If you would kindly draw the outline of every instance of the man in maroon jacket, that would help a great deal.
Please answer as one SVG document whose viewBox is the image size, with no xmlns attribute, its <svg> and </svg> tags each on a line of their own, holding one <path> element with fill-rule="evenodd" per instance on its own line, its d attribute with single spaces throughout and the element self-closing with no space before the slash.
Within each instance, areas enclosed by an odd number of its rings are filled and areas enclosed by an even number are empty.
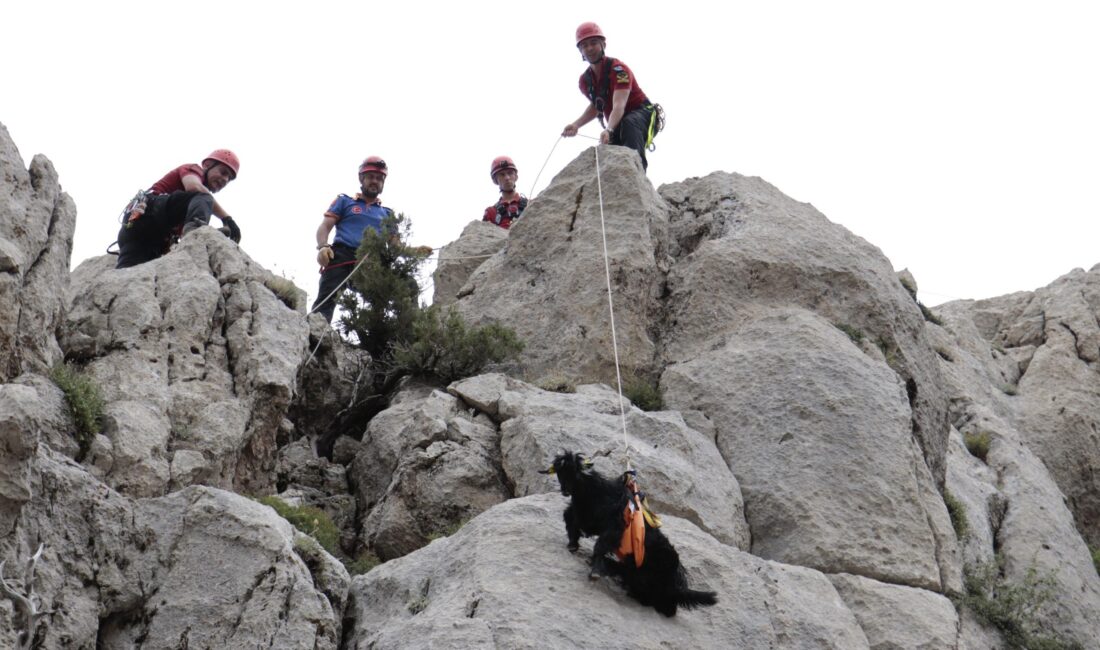
<svg viewBox="0 0 1100 650">
<path fill-rule="evenodd" d="M 237 177 L 240 165 L 238 157 L 230 150 L 218 149 L 205 158 L 201 164 L 183 164 L 169 172 L 144 193 L 136 197 L 127 210 L 126 219 L 118 235 L 119 257 L 116 268 L 126 268 L 147 262 L 164 255 L 180 236 L 209 223 L 211 214 L 219 217 L 223 224 L 223 232 L 235 242 L 240 242 L 240 228 L 212 196 Z"/>
</svg>

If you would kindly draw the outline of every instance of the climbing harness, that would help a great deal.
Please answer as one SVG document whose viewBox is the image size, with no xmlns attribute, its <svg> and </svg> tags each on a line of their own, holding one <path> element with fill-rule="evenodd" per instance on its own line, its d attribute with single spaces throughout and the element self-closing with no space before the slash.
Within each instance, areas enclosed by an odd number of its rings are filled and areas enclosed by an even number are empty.
<svg viewBox="0 0 1100 650">
<path fill-rule="evenodd" d="M 127 229 L 131 228 L 134 224 L 146 211 L 148 204 L 148 198 L 151 192 L 147 190 L 139 190 L 123 210 L 119 218 L 120 223 L 124 223 Z"/>
</svg>

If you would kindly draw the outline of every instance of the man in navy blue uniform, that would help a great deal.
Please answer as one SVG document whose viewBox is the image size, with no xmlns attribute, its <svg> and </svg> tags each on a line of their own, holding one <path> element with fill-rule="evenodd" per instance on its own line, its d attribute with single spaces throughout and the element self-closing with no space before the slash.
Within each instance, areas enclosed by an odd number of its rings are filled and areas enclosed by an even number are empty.
<svg viewBox="0 0 1100 650">
<path fill-rule="evenodd" d="M 331 323 L 339 293 L 337 289 L 351 273 L 357 261 L 355 256 L 364 232 L 369 228 L 381 233 L 385 219 L 394 214 L 392 210 L 383 206 L 379 198 L 384 186 L 388 171 L 386 162 L 378 156 L 370 156 L 363 161 L 359 167 L 360 192 L 353 198 L 341 193 L 327 209 L 316 232 L 317 261 L 322 268 L 317 298 L 312 309 L 319 312 Z M 333 243 L 328 243 L 329 234 L 335 227 L 336 233 Z"/>
</svg>

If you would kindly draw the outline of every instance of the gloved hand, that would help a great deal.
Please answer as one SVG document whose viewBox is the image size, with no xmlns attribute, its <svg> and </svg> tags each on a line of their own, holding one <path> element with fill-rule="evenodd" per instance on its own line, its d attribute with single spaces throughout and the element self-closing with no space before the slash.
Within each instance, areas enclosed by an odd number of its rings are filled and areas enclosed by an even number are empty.
<svg viewBox="0 0 1100 650">
<path fill-rule="evenodd" d="M 332 260 L 334 256 L 334 252 L 331 246 L 326 245 L 318 250 L 317 259 L 318 264 L 322 267 L 326 267 Z"/>
<path fill-rule="evenodd" d="M 228 228 L 229 232 L 227 235 L 232 241 L 239 244 L 241 239 L 241 232 L 235 221 L 232 217 L 226 216 L 222 221 L 224 227 Z"/>
</svg>

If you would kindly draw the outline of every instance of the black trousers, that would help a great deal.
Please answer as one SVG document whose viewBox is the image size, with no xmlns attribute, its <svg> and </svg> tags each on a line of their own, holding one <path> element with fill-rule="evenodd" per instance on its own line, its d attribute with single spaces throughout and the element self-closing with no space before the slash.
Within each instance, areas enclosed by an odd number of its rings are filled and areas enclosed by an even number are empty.
<svg viewBox="0 0 1100 650">
<path fill-rule="evenodd" d="M 318 295 L 311 310 L 321 313 L 330 324 L 332 320 L 336 305 L 336 300 L 343 291 L 332 294 L 351 273 L 355 266 L 356 258 L 356 249 L 350 247 L 336 242 L 333 246 L 334 257 L 322 271 L 318 291 Z"/>
<path fill-rule="evenodd" d="M 610 138 L 610 143 L 631 148 L 637 151 L 641 158 L 643 169 L 647 169 L 646 146 L 649 126 L 653 110 L 644 105 L 625 114 Z"/>
<path fill-rule="evenodd" d="M 118 234 L 119 256 L 116 268 L 127 268 L 156 259 L 168 251 L 176 234 L 208 224 L 213 211 L 213 198 L 210 193 L 178 191 L 170 194 L 153 195 L 149 197 L 145 213 L 134 222 L 123 224 Z"/>
</svg>

